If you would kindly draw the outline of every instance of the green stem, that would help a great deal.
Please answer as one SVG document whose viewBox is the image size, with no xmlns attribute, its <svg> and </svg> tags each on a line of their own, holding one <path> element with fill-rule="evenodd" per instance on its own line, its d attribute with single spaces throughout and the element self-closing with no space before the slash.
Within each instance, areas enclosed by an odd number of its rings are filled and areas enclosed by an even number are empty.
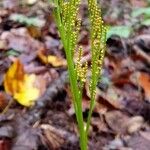
<svg viewBox="0 0 150 150">
<path fill-rule="evenodd" d="M 75 106 L 76 108 L 77 106 L 77 111 L 76 113 L 78 125 L 79 126 L 80 142 L 81 150 L 87 150 L 87 143 L 86 136 L 84 128 L 84 124 L 82 110 L 82 99 L 80 99 L 79 90 L 78 91 L 77 80 L 76 73 L 74 69 L 74 63 L 72 59 L 71 54 L 67 52 L 66 55 L 67 60 L 68 64 L 69 77 L 70 77 L 71 90 L 73 95 L 73 100 L 75 103 L 74 102 Z"/>
<path fill-rule="evenodd" d="M 87 150 L 87 143 L 85 131 L 84 127 L 84 123 L 82 109 L 82 97 L 80 97 L 79 88 L 78 89 L 77 79 L 77 75 L 75 69 L 74 62 L 72 58 L 72 48 L 70 40 L 71 38 L 71 34 L 72 30 L 71 32 L 72 27 L 70 26 L 69 25 L 67 32 L 67 48 L 65 48 L 67 61 L 68 66 L 68 70 L 69 74 L 71 87 L 71 91 L 73 95 L 74 106 L 76 109 L 76 115 L 79 129 L 80 139 L 80 144 L 81 150 Z M 69 14 L 71 14 L 70 13 L 71 9 L 69 7 Z M 71 19 L 70 15 L 69 16 L 69 22 L 70 20 L 71 22 Z M 72 0 L 71 3 L 73 2 Z"/>
<path fill-rule="evenodd" d="M 55 17 L 58 29 L 59 29 L 61 39 L 65 50 L 68 67 L 69 78 L 70 80 L 71 90 L 73 98 L 73 102 L 75 110 L 75 112 L 78 124 L 80 139 L 80 144 L 81 150 L 87 150 L 87 140 L 86 133 L 84 127 L 84 123 L 82 109 L 82 96 L 80 95 L 80 91 L 78 87 L 77 80 L 77 76 L 71 51 L 72 51 L 72 47 L 70 42 L 72 29 L 71 25 L 68 26 L 66 31 L 66 29 L 65 29 L 61 19 L 61 12 L 60 7 L 58 3 L 58 0 L 55 0 L 55 4 L 57 5 L 55 12 Z M 71 17 L 69 12 L 68 20 L 70 21 Z M 69 10 L 70 11 L 71 11 L 70 7 Z M 73 2 L 72 0 L 71 3 Z"/>
</svg>

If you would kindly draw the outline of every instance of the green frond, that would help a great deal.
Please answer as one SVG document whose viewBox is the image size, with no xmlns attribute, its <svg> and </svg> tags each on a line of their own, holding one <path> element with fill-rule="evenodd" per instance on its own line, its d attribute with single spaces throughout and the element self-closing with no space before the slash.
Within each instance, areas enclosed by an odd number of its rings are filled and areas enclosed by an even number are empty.
<svg viewBox="0 0 150 150">
<path fill-rule="evenodd" d="M 82 87 L 83 86 L 83 82 L 84 84 L 86 80 L 86 76 L 88 68 L 88 64 L 86 61 L 83 65 L 81 62 L 82 56 L 83 58 L 83 48 L 80 46 L 78 50 L 78 54 L 77 61 L 75 65 L 75 69 L 77 74 L 77 78 L 79 82 L 80 85 L 78 86 Z"/>
<path fill-rule="evenodd" d="M 97 85 L 98 79 L 101 73 L 103 61 L 105 53 L 106 45 L 106 26 L 105 26 L 101 16 L 101 9 L 99 8 L 96 0 L 88 0 L 88 6 L 90 17 L 90 30 L 91 48 L 91 59 L 92 57 L 91 64 L 91 78 L 89 87 L 91 99 L 90 103 L 90 107 L 87 121 L 86 132 L 88 134 L 89 127 L 90 125 L 90 121 L 95 104 L 96 87 Z"/>
<path fill-rule="evenodd" d="M 90 92 L 91 90 L 91 95 L 96 96 L 92 94 L 95 90 L 99 74 L 102 68 L 102 64 L 105 52 L 106 47 L 105 42 L 106 44 L 106 28 L 103 22 L 101 15 L 101 11 L 99 7 L 98 6 L 97 1 L 93 0 L 88 0 L 88 6 L 90 14 L 91 30 L 90 29 L 91 37 L 91 49 L 92 57 L 91 68 L 92 72 L 91 83 L 90 88 L 91 86 Z"/>
<path fill-rule="evenodd" d="M 79 34 L 80 32 L 81 20 L 79 17 L 79 8 L 81 0 L 49 0 L 54 3 L 54 14 L 57 26 L 60 34 L 61 40 L 65 50 L 67 62 L 68 62 L 68 71 L 70 80 L 71 90 L 73 98 L 73 102 L 75 110 L 75 112 L 78 124 L 80 136 L 80 142 L 81 150 L 87 150 L 87 139 L 90 122 L 91 117 L 94 106 L 95 101 L 96 87 L 99 76 L 102 69 L 102 67 L 106 46 L 106 33 L 107 29 L 104 24 L 101 15 L 101 9 L 98 7 L 97 0 L 88 0 L 88 6 L 90 17 L 90 33 L 91 55 L 91 78 L 89 87 L 91 96 L 90 107 L 88 116 L 87 120 L 86 129 L 85 129 L 82 110 L 82 95 L 84 84 L 86 80 L 86 76 L 88 68 L 88 63 L 86 62 L 82 65 L 81 60 L 83 56 L 83 50 L 81 46 L 79 47 L 77 46 Z M 77 59 L 75 64 L 74 60 L 74 54 L 77 49 L 78 55 Z"/>
</svg>

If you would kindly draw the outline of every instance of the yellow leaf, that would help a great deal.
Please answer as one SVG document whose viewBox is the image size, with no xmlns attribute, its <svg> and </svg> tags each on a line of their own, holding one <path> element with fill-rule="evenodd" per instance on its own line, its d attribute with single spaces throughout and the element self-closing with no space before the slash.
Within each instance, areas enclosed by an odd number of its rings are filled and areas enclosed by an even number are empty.
<svg viewBox="0 0 150 150">
<path fill-rule="evenodd" d="M 57 67 L 66 66 L 67 64 L 65 59 L 57 57 L 58 56 L 50 55 L 46 56 L 43 54 L 43 50 L 41 50 L 38 52 L 38 56 L 42 62 L 46 64 L 50 64 L 54 67 Z"/>
<path fill-rule="evenodd" d="M 34 83 L 36 79 L 36 77 L 33 73 L 32 75 L 25 75 L 25 78 L 24 83 L 19 92 L 17 92 L 14 94 L 14 98 L 22 105 L 25 106 L 29 106 L 33 105 L 35 100 L 39 97 L 39 90 L 35 87 L 33 87 Z"/>
<path fill-rule="evenodd" d="M 47 57 L 48 61 L 48 63 L 49 63 L 53 66 L 55 67 L 66 66 L 66 61 L 65 60 L 52 55 L 48 55 L 48 59 Z"/>
<path fill-rule="evenodd" d="M 23 83 L 24 79 L 24 71 L 23 66 L 19 60 L 17 59 L 12 65 L 7 72 L 4 79 L 4 86 L 5 90 L 8 94 L 12 95 L 17 92 L 18 92 L 18 91 L 21 87 Z"/>
<path fill-rule="evenodd" d="M 17 59 L 10 67 L 8 71 L 5 76 L 4 81 L 4 85 L 5 91 L 14 97 L 21 105 L 26 106 L 30 106 L 34 104 L 34 101 L 36 101 L 40 94 L 39 89 L 34 86 L 34 82 L 36 81 L 36 76 L 33 74 L 30 75 L 26 74 L 25 74 L 23 66 L 19 60 Z"/>
</svg>

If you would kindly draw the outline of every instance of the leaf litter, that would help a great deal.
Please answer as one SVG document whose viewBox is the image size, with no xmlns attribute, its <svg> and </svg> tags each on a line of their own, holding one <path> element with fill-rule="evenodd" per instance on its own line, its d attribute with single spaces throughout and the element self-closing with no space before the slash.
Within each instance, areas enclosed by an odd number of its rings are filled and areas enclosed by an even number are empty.
<svg viewBox="0 0 150 150">
<path fill-rule="evenodd" d="M 4 0 L 0 15 L 0 108 L 1 112 L 7 107 L 6 113 L 0 115 L 0 149 L 7 150 L 12 149 L 17 150 L 42 149 L 79 150 L 79 145 L 78 132 L 73 108 L 71 98 L 72 100 L 68 79 L 67 69 L 65 57 L 58 33 L 50 12 L 48 3 L 41 1 L 27 1 L 21 4 L 14 0 L 10 3 L 6 0 Z M 149 146 L 150 116 L 150 81 L 150 59 L 149 46 L 150 40 L 149 36 L 150 30 L 149 26 L 144 26 L 138 23 L 138 27 L 133 27 L 133 32 L 129 34 L 126 38 L 121 35 L 115 35 L 112 32 L 107 41 L 107 50 L 102 73 L 102 79 L 97 87 L 96 104 L 92 117 L 89 139 L 89 149 L 100 150 L 122 149 L 144 150 L 148 150 Z M 119 26 L 124 27 L 132 24 L 130 16 L 134 5 L 142 8 L 148 6 L 147 0 L 141 2 L 134 0 L 126 1 L 118 0 L 109 2 L 102 0 L 102 8 L 104 11 L 104 18 L 107 23 L 115 27 Z M 83 57 L 83 63 L 86 59 L 90 65 L 91 57 L 89 53 L 89 38 L 88 31 L 82 28 L 79 43 L 85 47 L 85 51 Z M 89 92 L 86 85 L 88 82 L 84 86 L 83 101 L 83 110 L 84 118 L 86 121 L 89 108 Z M 43 24 L 33 24 L 33 19 L 42 18 Z M 14 20 L 9 17 L 15 14 L 19 15 Z M 31 105 L 30 100 L 32 99 L 36 102 Z M 35 87 L 38 92 L 33 92 L 33 88 Z M 8 108 L 7 106 L 12 99 L 12 103 Z M 84 22 L 85 26 L 88 26 L 88 22 Z M 86 2 L 82 8 L 87 7 Z"/>
</svg>

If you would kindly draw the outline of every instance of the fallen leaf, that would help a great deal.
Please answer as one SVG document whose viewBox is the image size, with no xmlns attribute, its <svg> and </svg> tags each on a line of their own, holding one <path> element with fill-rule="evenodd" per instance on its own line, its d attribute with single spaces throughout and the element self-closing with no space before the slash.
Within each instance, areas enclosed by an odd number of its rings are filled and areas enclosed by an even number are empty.
<svg viewBox="0 0 150 150">
<path fill-rule="evenodd" d="M 27 0 L 27 2 L 25 2 L 29 5 L 32 5 L 36 3 L 38 1 L 36 0 Z"/>
<path fill-rule="evenodd" d="M 140 135 L 146 139 L 150 141 L 150 131 L 140 131 Z"/>
<path fill-rule="evenodd" d="M 52 55 L 45 56 L 43 53 L 43 50 L 39 50 L 41 51 L 38 51 L 38 56 L 42 62 L 46 64 L 50 64 L 54 67 L 58 67 L 65 66 L 67 65 L 66 60 L 56 56 Z"/>
<path fill-rule="evenodd" d="M 50 149 L 57 149 L 61 146 L 59 145 L 63 145 L 65 141 L 65 140 L 61 131 L 61 130 L 50 125 L 44 124 L 42 124 L 41 127 L 42 131 L 43 129 L 44 138 L 48 139 L 46 140 L 48 145 Z"/>
<path fill-rule="evenodd" d="M 13 150 L 35 150 L 37 149 L 42 145 L 41 140 L 41 134 L 40 130 L 37 129 L 39 128 L 26 128 L 25 131 L 22 127 L 23 132 L 22 130 L 22 133 L 18 134 L 18 135 L 11 148 Z M 41 147 L 44 149 L 46 148 Z"/>
<path fill-rule="evenodd" d="M 145 98 L 150 101 L 150 75 L 146 73 L 142 73 L 142 71 L 139 75 L 138 82 L 140 86 L 144 89 L 145 94 Z"/>
<path fill-rule="evenodd" d="M 8 103 L 11 99 L 11 97 L 5 93 L 4 92 L 0 92 L 0 110 L 3 110 L 8 104 Z"/>
<path fill-rule="evenodd" d="M 6 41 L 0 39 L 0 50 L 3 50 L 7 48 L 7 46 Z"/>
<path fill-rule="evenodd" d="M 34 83 L 37 79 L 36 75 L 32 74 L 31 75 L 27 74 L 25 74 L 23 65 L 18 58 L 10 67 L 6 74 L 4 78 L 4 87 L 6 92 L 14 97 L 21 105 L 25 106 L 29 106 L 33 105 L 33 102 L 40 96 L 40 92 L 38 88 L 36 87 L 35 87 Z"/>
<path fill-rule="evenodd" d="M 23 85 L 22 85 L 20 90 L 18 90 L 20 91 L 14 94 L 14 98 L 18 100 L 17 101 L 21 104 L 25 106 L 29 106 L 33 104 L 33 103 L 39 96 L 39 90 L 35 87 L 33 87 L 35 80 L 36 82 L 36 77 L 33 73 L 32 75 L 25 75 L 24 81 Z"/>
<path fill-rule="evenodd" d="M 1 139 L 0 142 L 0 150 L 9 150 L 11 146 L 11 141 L 8 139 Z"/>
<path fill-rule="evenodd" d="M 2 33 L 0 37 L 1 39 L 2 40 L 6 42 L 7 49 L 13 49 L 20 53 L 30 54 L 31 55 L 32 53 L 37 51 L 38 49 L 43 48 L 43 44 L 37 40 L 32 37 L 29 33 L 29 31 L 25 28 L 21 27 L 23 28 L 11 29 L 10 31 L 6 31 Z"/>
<path fill-rule="evenodd" d="M 34 38 L 36 38 L 36 39 L 41 37 L 42 36 L 42 32 L 41 32 L 40 28 L 33 25 L 29 26 L 27 28 L 30 35 Z"/>
<path fill-rule="evenodd" d="M 0 138 L 13 138 L 15 134 L 13 127 L 9 125 L 5 125 L 5 126 L 0 127 Z M 0 148 L 0 150 L 1 150 L 1 149 Z"/>
<path fill-rule="evenodd" d="M 39 18 L 35 17 L 26 17 L 25 15 L 14 13 L 15 14 L 11 14 L 9 18 L 10 20 L 15 21 L 21 23 L 23 23 L 29 26 L 33 26 L 31 25 L 35 26 L 42 27 L 45 25 L 45 21 Z"/>
<path fill-rule="evenodd" d="M 23 83 L 24 77 L 24 73 L 23 66 L 19 60 L 15 60 L 17 61 L 13 63 L 11 67 L 10 65 L 10 67 L 4 78 L 4 84 L 5 90 L 8 94 L 13 95 L 19 91 Z"/>
<path fill-rule="evenodd" d="M 13 0 L 9 1 L 11 0 L 4 0 L 2 1 L 1 1 L 3 5 L 3 7 L 9 9 L 13 9 L 17 7 L 18 5 L 19 7 L 19 1 Z"/>
<path fill-rule="evenodd" d="M 108 92 L 104 92 L 97 88 L 97 95 L 96 95 L 98 98 L 100 102 L 101 103 L 102 103 L 107 106 L 109 106 L 109 108 L 120 109 L 124 108 L 123 104 L 122 103 L 122 97 L 121 97 L 119 92 L 115 86 L 110 86 L 107 91 Z"/>
<path fill-rule="evenodd" d="M 119 133 L 125 133 L 126 131 L 127 121 L 128 123 L 129 117 L 122 113 L 123 112 L 117 111 L 110 111 L 105 114 L 105 118 L 106 122 L 111 129 L 118 134 Z"/>
<path fill-rule="evenodd" d="M 135 117 L 131 117 L 127 123 L 127 130 L 129 134 L 132 134 L 139 131 L 144 123 L 144 120 L 142 116 L 133 116 Z"/>
<path fill-rule="evenodd" d="M 150 145 L 150 141 L 142 136 L 138 134 L 133 135 L 131 138 L 130 138 L 127 140 L 126 145 L 130 147 L 134 150 L 149 150 Z"/>
<path fill-rule="evenodd" d="M 147 5 L 147 1 L 139 0 L 130 0 L 131 5 L 135 7 L 145 7 Z"/>
</svg>

